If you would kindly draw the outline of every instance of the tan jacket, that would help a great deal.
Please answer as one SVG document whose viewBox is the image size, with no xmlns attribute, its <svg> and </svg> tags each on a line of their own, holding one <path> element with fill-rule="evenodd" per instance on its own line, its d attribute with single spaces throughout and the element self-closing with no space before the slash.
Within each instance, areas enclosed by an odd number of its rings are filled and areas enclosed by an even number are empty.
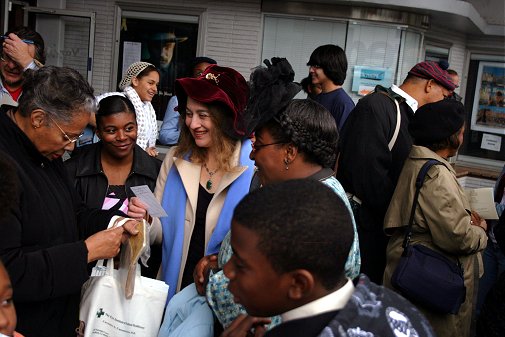
<svg viewBox="0 0 505 337">
<path fill-rule="evenodd" d="M 157 199 L 161 203 L 165 188 L 166 181 L 170 170 L 174 164 L 180 175 L 188 197 L 186 203 L 185 218 L 184 241 L 182 258 L 177 289 L 179 292 L 182 279 L 183 272 L 186 262 L 191 236 L 195 223 L 200 177 L 202 166 L 174 156 L 174 152 L 177 147 L 172 147 L 168 152 L 161 167 L 154 193 Z M 209 205 L 207 211 L 205 229 L 205 247 L 206 247 L 217 223 L 230 184 L 238 178 L 248 168 L 245 166 L 240 166 L 232 172 L 226 172 L 223 176 Z M 162 237 L 162 230 L 160 220 L 155 217 L 152 224 L 150 233 L 151 237 L 151 243 L 161 243 L 162 240 L 170 240 L 170 238 Z M 241 145 L 240 141 L 238 141 L 233 156 L 232 162 L 235 166 L 239 164 Z"/>
<path fill-rule="evenodd" d="M 462 188 L 457 180 L 454 169 L 446 160 L 427 148 L 419 146 L 413 146 L 408 158 L 405 163 L 385 218 L 384 227 L 386 234 L 392 235 L 387 248 L 387 264 L 384 276 L 384 285 L 392 289 L 390 280 L 403 250 L 402 245 L 405 227 L 408 223 L 415 191 L 415 180 L 423 164 L 430 159 L 436 159 L 444 165 L 435 165 L 429 170 L 420 193 L 412 227 L 413 234 L 411 244 L 420 243 L 453 258 L 458 258 L 463 266 L 467 295 L 458 315 L 440 315 L 421 308 L 434 328 L 438 336 L 469 336 L 470 325 L 474 295 L 475 282 L 482 271 L 480 252 L 486 247 L 487 235 L 482 228 L 470 224 L 470 206 Z"/>
</svg>

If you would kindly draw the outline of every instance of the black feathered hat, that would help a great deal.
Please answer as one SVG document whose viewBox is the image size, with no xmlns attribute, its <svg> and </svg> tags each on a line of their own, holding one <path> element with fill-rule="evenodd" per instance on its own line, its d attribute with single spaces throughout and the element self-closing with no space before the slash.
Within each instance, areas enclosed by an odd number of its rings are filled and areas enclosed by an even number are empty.
<svg viewBox="0 0 505 337">
<path fill-rule="evenodd" d="M 301 86 L 297 83 L 293 82 L 295 74 L 289 62 L 284 58 L 273 57 L 270 61 L 266 59 L 264 61 L 266 67 L 257 67 L 252 73 L 250 77 L 250 94 L 246 111 L 246 115 L 249 120 L 247 128 L 249 135 L 256 129 L 272 119 L 277 118 L 279 114 L 283 111 L 301 89 Z"/>
</svg>

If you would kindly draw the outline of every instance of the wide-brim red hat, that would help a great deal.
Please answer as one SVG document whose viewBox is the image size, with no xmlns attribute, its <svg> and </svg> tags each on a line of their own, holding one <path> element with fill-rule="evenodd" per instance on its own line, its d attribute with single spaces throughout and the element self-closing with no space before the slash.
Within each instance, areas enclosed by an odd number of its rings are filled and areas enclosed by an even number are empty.
<svg viewBox="0 0 505 337">
<path fill-rule="evenodd" d="M 223 130 L 228 134 L 235 138 L 239 139 L 247 136 L 244 117 L 244 113 L 249 93 L 249 88 L 246 81 L 242 75 L 233 69 L 216 65 L 210 65 L 198 78 L 185 78 L 177 79 L 175 85 L 175 92 L 177 96 L 179 105 L 178 109 L 181 114 L 185 112 L 182 108 L 186 104 L 188 96 L 199 102 L 208 104 L 215 103 L 219 103 L 227 107 L 233 115 L 233 130 Z"/>
</svg>

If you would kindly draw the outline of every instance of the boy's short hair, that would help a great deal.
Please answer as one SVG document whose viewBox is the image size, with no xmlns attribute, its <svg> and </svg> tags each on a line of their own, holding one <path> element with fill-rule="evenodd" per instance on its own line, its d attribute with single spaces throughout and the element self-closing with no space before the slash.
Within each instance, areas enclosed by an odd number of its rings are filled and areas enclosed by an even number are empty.
<svg viewBox="0 0 505 337">
<path fill-rule="evenodd" d="M 258 247 L 259 251 L 267 257 L 276 272 L 283 273 L 298 269 L 304 269 L 310 271 L 326 289 L 330 290 L 334 288 L 342 278 L 344 274 L 344 268 L 354 236 L 352 221 L 349 211 L 340 197 L 332 190 L 321 182 L 310 179 L 299 179 L 268 185 L 250 193 L 239 203 L 234 212 L 234 221 L 243 226 L 255 232 L 259 236 Z"/>
<path fill-rule="evenodd" d="M 318 47 L 313 51 L 307 64 L 309 66 L 317 66 L 323 69 L 325 75 L 336 85 L 343 85 L 345 79 L 348 66 L 347 60 L 345 52 L 341 47 L 331 44 L 323 45 Z"/>
</svg>

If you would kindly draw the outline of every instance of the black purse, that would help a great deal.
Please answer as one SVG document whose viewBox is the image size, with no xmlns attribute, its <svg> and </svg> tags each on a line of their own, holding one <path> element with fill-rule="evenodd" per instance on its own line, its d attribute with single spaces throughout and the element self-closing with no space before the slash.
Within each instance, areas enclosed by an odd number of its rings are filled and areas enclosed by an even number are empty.
<svg viewBox="0 0 505 337">
<path fill-rule="evenodd" d="M 429 168 L 434 165 L 443 164 L 436 160 L 429 160 L 422 167 L 416 179 L 416 189 L 409 221 L 402 246 L 404 249 L 399 262 L 391 278 L 392 285 L 405 297 L 415 304 L 417 303 L 430 310 L 445 314 L 457 314 L 461 305 L 465 300 L 466 292 L 464 281 L 463 270 L 460 263 L 456 263 L 440 253 L 420 244 L 410 245 L 410 241 L 412 234 L 412 226 L 416 207 L 420 191 Z"/>
</svg>

